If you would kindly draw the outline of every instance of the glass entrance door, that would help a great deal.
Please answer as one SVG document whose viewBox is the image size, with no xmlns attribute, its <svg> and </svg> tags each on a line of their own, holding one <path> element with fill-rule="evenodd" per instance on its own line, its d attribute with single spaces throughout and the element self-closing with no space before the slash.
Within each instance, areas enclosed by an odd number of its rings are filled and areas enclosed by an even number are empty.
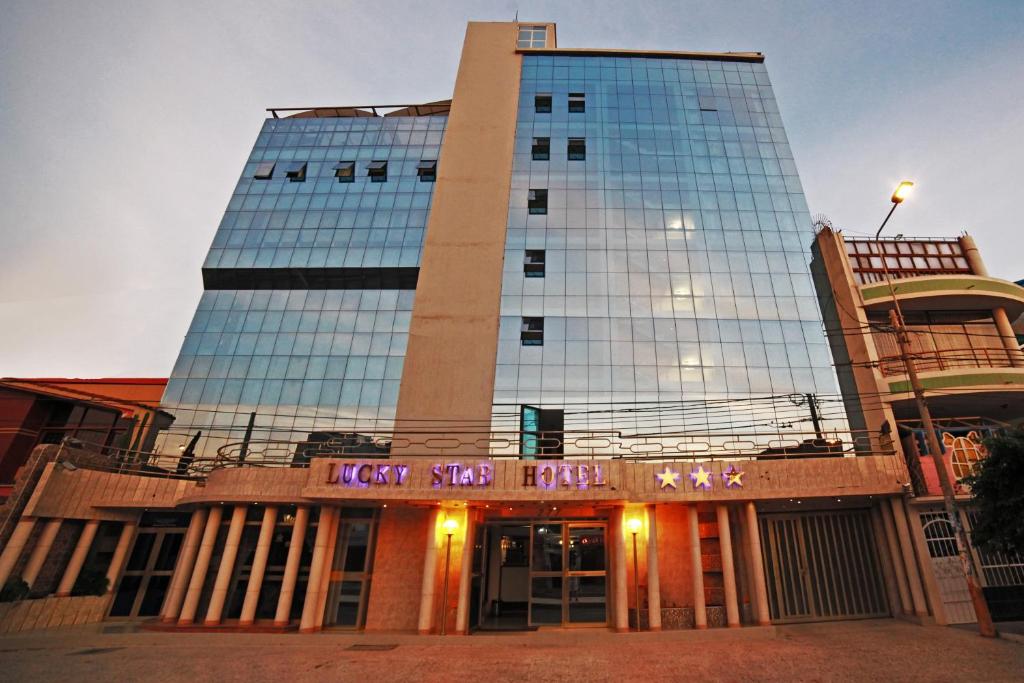
<svg viewBox="0 0 1024 683">
<path fill-rule="evenodd" d="M 361 629 L 365 622 L 365 609 L 370 587 L 372 568 L 376 514 L 374 509 L 343 509 L 341 511 L 342 518 L 339 527 L 329 587 L 324 625 L 340 628 Z"/>
<path fill-rule="evenodd" d="M 598 625 L 607 623 L 606 524 L 593 522 L 571 523 L 541 523 L 531 524 L 530 589 L 529 620 L 530 626 Z"/>
</svg>

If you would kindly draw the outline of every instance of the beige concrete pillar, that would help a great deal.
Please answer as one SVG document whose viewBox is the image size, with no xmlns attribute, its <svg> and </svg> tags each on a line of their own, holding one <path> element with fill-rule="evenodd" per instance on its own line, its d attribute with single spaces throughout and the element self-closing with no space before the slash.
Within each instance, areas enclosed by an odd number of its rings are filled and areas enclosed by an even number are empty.
<svg viewBox="0 0 1024 683">
<path fill-rule="evenodd" d="M 440 508 L 432 508 L 428 516 L 425 554 L 421 590 L 421 598 L 419 610 L 418 629 L 419 634 L 428 634 L 432 631 L 434 619 L 434 601 L 437 566 L 437 523 L 440 512 Z"/>
<path fill-rule="evenodd" d="M 729 627 L 736 628 L 740 626 L 736 584 L 736 579 L 729 521 L 729 510 L 725 504 L 717 504 L 716 509 L 721 556 L 726 607 L 727 623 Z"/>
<path fill-rule="evenodd" d="M 770 625 L 771 620 L 767 594 L 766 582 L 756 507 L 753 501 L 748 501 L 745 506 L 747 532 L 748 536 L 748 546 L 754 586 L 755 616 L 759 625 L 764 626 Z"/>
<path fill-rule="evenodd" d="M 958 239 L 965 258 L 973 274 L 979 276 L 987 277 L 988 273 L 987 269 L 980 255 L 980 253 L 972 236 L 968 235 L 961 235 Z"/>
<path fill-rule="evenodd" d="M 656 512 L 656 505 L 646 505 L 648 526 L 647 533 L 647 576 L 648 594 L 649 630 L 654 631 L 660 631 L 662 626 L 661 617 L 660 584 Z"/>
<path fill-rule="evenodd" d="M 214 506 L 209 509 L 203 534 L 178 620 L 180 626 L 191 625 L 194 621 L 202 591 L 220 527 L 223 510 L 222 506 Z"/>
<path fill-rule="evenodd" d="M 908 580 L 915 615 L 919 617 L 928 617 L 928 612 L 920 577 L 910 535 L 906 513 L 902 498 L 892 496 L 889 500 L 894 521 L 902 559 Z"/>
<path fill-rule="evenodd" d="M 898 542 L 895 525 L 889 504 L 883 500 L 878 508 L 884 533 L 886 546 L 890 557 L 895 576 L 900 603 L 904 614 L 913 614 L 914 610 L 910 595 L 910 591 L 905 568 Z"/>
<path fill-rule="evenodd" d="M 320 603 L 320 591 L 330 533 L 333 527 L 334 515 L 332 507 L 324 505 L 321 508 L 311 561 L 303 610 L 300 621 L 300 632 L 307 633 L 315 631 L 316 619 L 316 609 Z"/>
<path fill-rule="evenodd" d="M 475 511 L 467 508 L 466 513 L 465 531 L 460 570 L 458 601 L 456 613 L 456 633 L 463 635 L 468 634 L 468 626 L 471 596 L 471 590 L 476 526 Z"/>
<path fill-rule="evenodd" d="M 267 506 L 265 509 L 251 569 L 239 622 L 240 626 L 252 625 L 254 621 L 269 553 L 273 539 L 277 516 L 277 506 Z"/>
<path fill-rule="evenodd" d="M 897 583 L 892 559 L 889 553 L 882 519 L 878 508 L 873 506 L 870 511 L 874 538 L 886 588 L 886 593 L 889 601 L 891 614 L 895 617 L 903 613 L 903 609 L 900 599 L 900 589 Z"/>
<path fill-rule="evenodd" d="M 0 587 L 6 583 L 24 548 L 35 526 L 36 519 L 21 517 L 0 556 Z"/>
<path fill-rule="evenodd" d="M 100 523 L 96 518 L 86 521 L 60 583 L 55 594 L 58 597 L 70 596 L 92 544 Z"/>
<path fill-rule="evenodd" d="M 691 567 L 694 608 L 695 628 L 700 629 L 707 629 L 706 607 L 704 585 L 698 511 L 696 505 L 687 505 L 687 513 L 689 525 Z"/>
<path fill-rule="evenodd" d="M 241 538 L 244 528 L 247 512 L 247 505 L 236 505 L 233 509 L 228 532 L 222 554 L 211 595 L 204 624 L 209 626 L 220 624 L 224 605 L 226 600 Z"/>
<path fill-rule="evenodd" d="M 1024 367 L 1024 355 L 1021 351 L 1016 339 L 1016 335 L 1004 307 L 998 307 L 992 310 L 994 321 L 1007 353 L 1008 358 L 1012 367 Z"/>
<path fill-rule="evenodd" d="M 130 547 L 137 528 L 137 523 L 133 522 L 125 522 L 122 528 L 114 553 L 112 557 L 106 574 L 108 581 L 108 592 L 113 592 L 117 580 L 122 570 L 126 560 L 129 547 Z"/>
<path fill-rule="evenodd" d="M 298 506 L 294 519 L 282 584 L 275 616 L 274 625 L 279 627 L 286 626 L 290 623 L 290 616 L 300 565 L 301 557 L 308 520 L 309 512 L 308 506 Z"/>
<path fill-rule="evenodd" d="M 47 558 L 53 543 L 60 529 L 62 523 L 62 519 L 50 519 L 46 523 L 34 547 L 21 576 L 22 580 L 31 588 L 35 582 L 41 569 Z"/>
<path fill-rule="evenodd" d="M 171 623 L 177 620 L 181 609 L 186 587 L 191 576 L 207 516 L 207 508 L 199 508 L 194 511 L 191 517 L 189 526 L 186 532 L 168 591 L 161 610 L 161 621 L 165 623 Z"/>
<path fill-rule="evenodd" d="M 333 508 L 332 517 L 332 527 L 329 533 L 319 591 L 319 599 L 315 613 L 316 617 L 314 626 L 315 630 L 321 630 L 323 625 L 334 562 L 341 523 L 341 513 L 340 508 Z"/>
<path fill-rule="evenodd" d="M 629 632 L 628 582 L 627 569 L 627 555 L 625 539 L 625 506 L 617 506 L 614 511 L 613 520 L 613 570 L 616 632 Z"/>
</svg>

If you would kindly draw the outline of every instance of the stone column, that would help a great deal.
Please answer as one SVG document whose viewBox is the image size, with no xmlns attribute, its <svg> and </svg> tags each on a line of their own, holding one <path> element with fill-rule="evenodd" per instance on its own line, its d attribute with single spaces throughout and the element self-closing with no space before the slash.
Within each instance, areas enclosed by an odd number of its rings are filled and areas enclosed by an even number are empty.
<svg viewBox="0 0 1024 683">
<path fill-rule="evenodd" d="M 426 543 L 421 590 L 421 597 L 419 610 L 418 629 L 419 634 L 429 634 L 433 628 L 434 616 L 434 599 L 437 567 L 436 566 L 437 549 L 436 530 L 438 518 L 440 512 L 440 508 L 432 508 L 428 516 Z"/>
<path fill-rule="evenodd" d="M 1007 357 L 1012 367 L 1024 367 L 1024 355 L 1021 351 L 1016 339 L 1016 335 L 1004 307 L 997 307 L 992 310 L 994 321 L 1006 351 Z"/>
<path fill-rule="evenodd" d="M 179 616 L 185 591 L 191 576 L 207 516 L 207 508 L 198 508 L 192 514 L 189 526 L 186 532 L 168 591 L 161 612 L 161 621 L 165 623 L 175 622 Z"/>
<path fill-rule="evenodd" d="M 332 527 L 329 533 L 319 591 L 319 598 L 315 613 L 316 617 L 314 627 L 318 631 L 322 629 L 326 608 L 326 604 L 330 590 L 330 585 L 341 522 L 340 508 L 333 508 L 332 517 Z"/>
<path fill-rule="evenodd" d="M 279 627 L 286 626 L 290 623 L 290 616 L 300 564 L 305 534 L 308 522 L 309 506 L 299 506 L 296 511 L 295 519 L 293 525 L 279 599 L 275 616 L 274 625 Z"/>
<path fill-rule="evenodd" d="M 463 635 L 468 633 L 469 610 L 470 606 L 473 562 L 476 526 L 475 513 L 474 509 L 466 508 L 465 534 L 462 553 L 459 582 L 458 602 L 456 614 L 456 624 L 455 633 Z"/>
<path fill-rule="evenodd" d="M 889 602 L 891 615 L 895 617 L 903 613 L 902 607 L 900 602 L 899 593 L 892 562 L 885 539 L 885 534 L 880 515 L 877 507 L 873 506 L 870 510 L 873 536 L 875 540 L 877 554 L 883 575 L 887 597 Z"/>
<path fill-rule="evenodd" d="M 902 556 L 898 543 L 895 526 L 891 510 L 888 503 L 883 500 L 877 508 L 880 514 L 880 522 L 884 532 L 885 542 L 894 572 L 899 600 L 904 614 L 913 614 L 914 610 L 910 595 L 905 567 L 902 560 Z"/>
<path fill-rule="evenodd" d="M 228 532 L 210 599 L 204 624 L 208 626 L 220 624 L 224 605 L 226 600 L 241 538 L 244 528 L 247 512 L 247 505 L 235 505 L 233 510 Z"/>
<path fill-rule="evenodd" d="M 92 544 L 100 523 L 99 519 L 91 519 L 86 522 L 55 594 L 58 597 L 70 596 Z"/>
<path fill-rule="evenodd" d="M 687 505 L 687 512 L 689 525 L 690 545 L 690 552 L 694 609 L 695 629 L 707 629 L 706 605 L 705 599 L 698 511 L 696 505 Z"/>
<path fill-rule="evenodd" d="M 35 526 L 36 519 L 21 517 L 0 556 L 0 587 L 6 583 L 24 548 Z"/>
<path fill-rule="evenodd" d="M 973 274 L 979 276 L 986 277 L 989 275 L 986 266 L 981 258 L 980 253 L 972 236 L 966 234 L 959 237 L 958 239 L 965 258 Z"/>
<path fill-rule="evenodd" d="M 137 522 L 124 522 L 119 539 L 106 574 L 108 581 L 108 592 L 113 592 L 117 580 L 122 570 L 126 560 L 128 551 L 137 530 Z"/>
<path fill-rule="evenodd" d="M 321 508 L 311 561 L 304 604 L 300 622 L 300 632 L 307 633 L 314 631 L 316 622 L 316 609 L 319 604 L 320 590 L 330 533 L 332 529 L 334 517 L 333 509 L 325 504 Z"/>
<path fill-rule="evenodd" d="M 892 496 L 889 500 L 899 542 L 901 555 L 908 579 L 915 614 L 919 617 L 928 617 L 928 612 L 920 577 L 911 541 L 907 518 L 902 499 Z"/>
<path fill-rule="evenodd" d="M 736 584 L 736 579 L 731 538 L 728 507 L 724 504 L 718 504 L 716 507 L 725 596 L 727 620 L 728 627 L 735 628 L 740 626 Z"/>
<path fill-rule="evenodd" d="M 662 626 L 661 617 L 660 584 L 658 557 L 658 547 L 656 513 L 656 505 L 646 505 L 648 525 L 647 534 L 647 567 L 649 630 L 654 631 L 660 631 Z"/>
<path fill-rule="evenodd" d="M 264 511 L 260 532 L 257 542 L 252 566 L 239 622 L 240 626 L 252 625 L 254 621 L 269 553 L 273 539 L 277 516 L 277 506 L 267 506 Z"/>
<path fill-rule="evenodd" d="M 755 592 L 755 614 L 759 625 L 764 626 L 770 625 L 771 620 L 767 594 L 766 582 L 756 507 L 753 501 L 748 501 L 745 506 L 747 531 L 748 535 L 748 545 Z"/>
<path fill-rule="evenodd" d="M 179 626 L 190 626 L 194 621 L 202 591 L 220 527 L 223 510 L 222 506 L 212 506 L 208 513 L 206 523 L 178 621 Z"/>
<path fill-rule="evenodd" d="M 627 561 L 627 556 L 625 538 L 625 506 L 617 506 L 614 512 L 613 523 L 613 556 L 614 564 L 613 568 L 615 611 L 615 627 L 618 632 L 629 632 Z"/>
<path fill-rule="evenodd" d="M 60 529 L 62 523 L 62 519 L 50 519 L 46 523 L 34 547 L 21 576 L 22 580 L 31 588 L 36 580 L 40 571 L 48 556 L 53 543 Z"/>
</svg>

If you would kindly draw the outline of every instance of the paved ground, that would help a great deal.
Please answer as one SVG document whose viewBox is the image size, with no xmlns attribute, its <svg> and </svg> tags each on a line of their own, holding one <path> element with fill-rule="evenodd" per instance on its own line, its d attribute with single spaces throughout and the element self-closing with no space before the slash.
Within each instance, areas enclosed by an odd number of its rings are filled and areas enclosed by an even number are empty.
<svg viewBox="0 0 1024 683">
<path fill-rule="evenodd" d="M 617 635 L 593 630 L 443 638 L 375 634 L 371 635 L 172 634 L 139 632 L 110 633 L 124 628 L 107 624 L 0 637 L 0 681 L 191 681 L 356 681 L 366 683 L 393 681 L 430 681 L 495 683 L 499 681 L 580 681 L 593 682 L 709 680 L 736 681 L 763 680 L 796 681 L 868 680 L 873 681 L 1024 681 L 1024 645 L 1003 640 L 988 640 L 961 629 L 922 627 L 891 620 L 880 620 L 755 629 Z M 387 650 L 352 650 L 352 646 L 394 646 Z"/>
</svg>

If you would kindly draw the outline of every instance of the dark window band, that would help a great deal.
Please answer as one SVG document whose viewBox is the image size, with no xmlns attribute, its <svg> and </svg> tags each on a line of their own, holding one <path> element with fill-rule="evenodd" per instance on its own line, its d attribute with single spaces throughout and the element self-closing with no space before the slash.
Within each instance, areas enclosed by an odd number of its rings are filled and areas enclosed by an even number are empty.
<svg viewBox="0 0 1024 683">
<path fill-rule="evenodd" d="M 380 268 L 228 268 L 202 269 L 205 290 L 239 289 L 244 290 L 289 289 L 416 289 L 419 267 L 384 267 Z"/>
</svg>

